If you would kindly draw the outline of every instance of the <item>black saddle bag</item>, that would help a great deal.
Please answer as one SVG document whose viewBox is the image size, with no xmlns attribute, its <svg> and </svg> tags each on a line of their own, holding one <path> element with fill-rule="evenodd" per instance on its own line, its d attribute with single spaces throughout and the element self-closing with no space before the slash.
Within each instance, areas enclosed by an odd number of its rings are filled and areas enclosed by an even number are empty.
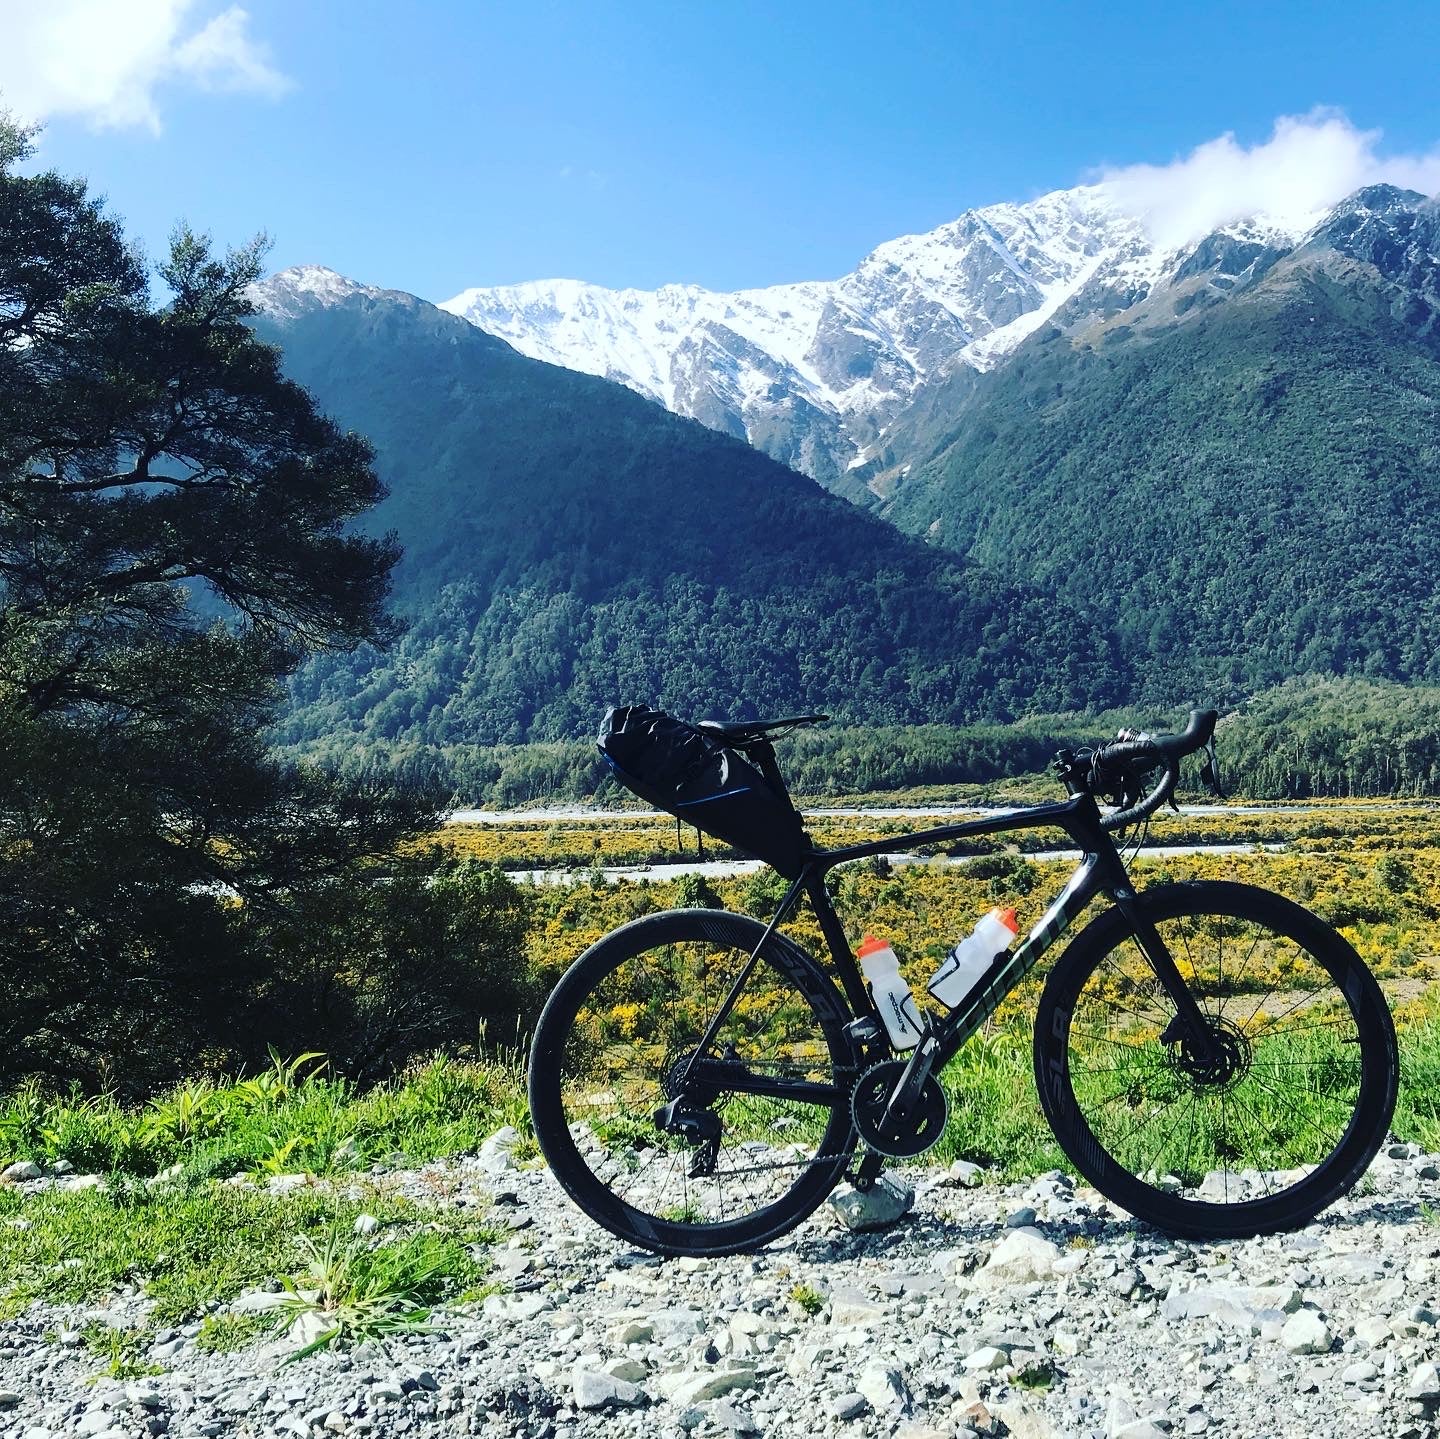
<svg viewBox="0 0 1440 1439">
<path fill-rule="evenodd" d="M 596 743 L 616 778 L 641 798 L 730 845 L 771 865 L 786 878 L 797 878 L 811 849 L 798 811 L 743 754 L 703 730 L 646 705 L 612 707 L 605 715 Z"/>
</svg>

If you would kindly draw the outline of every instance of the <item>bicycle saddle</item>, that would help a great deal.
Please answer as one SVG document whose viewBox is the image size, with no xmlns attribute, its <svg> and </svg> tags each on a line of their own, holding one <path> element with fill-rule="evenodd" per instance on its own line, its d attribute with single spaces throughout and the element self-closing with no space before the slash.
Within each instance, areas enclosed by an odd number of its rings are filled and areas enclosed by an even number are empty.
<svg viewBox="0 0 1440 1439">
<path fill-rule="evenodd" d="M 697 728 L 707 731 L 728 743 L 735 744 L 753 743 L 770 735 L 810 726 L 828 721 L 830 716 L 821 714 L 788 717 L 770 721 L 758 721 L 726 723 L 710 720 L 698 722 Z"/>
</svg>

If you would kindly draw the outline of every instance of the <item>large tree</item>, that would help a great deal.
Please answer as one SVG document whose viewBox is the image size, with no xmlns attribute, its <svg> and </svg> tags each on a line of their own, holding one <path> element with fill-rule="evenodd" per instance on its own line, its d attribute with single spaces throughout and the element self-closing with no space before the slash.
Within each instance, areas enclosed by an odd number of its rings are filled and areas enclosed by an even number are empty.
<svg viewBox="0 0 1440 1439">
<path fill-rule="evenodd" d="M 475 905 L 475 885 L 374 887 L 399 842 L 435 822 L 435 793 L 361 785 L 273 763 L 262 740 L 287 674 L 303 655 L 386 638 L 384 601 L 395 541 L 362 537 L 350 524 L 384 495 L 367 442 L 328 421 L 248 328 L 247 287 L 260 275 L 261 241 L 217 259 L 203 237 L 178 229 L 153 296 L 145 264 L 81 180 L 19 173 L 29 137 L 0 116 L 0 987 L 0 1075 L 41 1071 L 93 1081 L 157 1079 L 198 1058 L 241 1063 L 268 1038 L 246 1030 L 288 993 L 287 1037 L 304 1037 L 303 1003 L 323 1004 L 327 1039 L 345 1049 L 335 1012 L 353 1013 L 361 1067 L 398 1058 L 370 993 L 395 1008 L 395 986 L 373 978 L 386 962 L 384 894 L 405 892 L 404 949 L 412 973 L 453 939 L 454 915 L 424 917 L 426 893 Z M 446 983 L 435 981 L 454 1001 L 405 1031 L 412 1044 L 440 1038 L 464 1021 L 474 986 Z M 369 981 L 337 1006 L 348 953 L 368 953 Z M 483 966 L 485 940 L 470 927 L 465 945 L 436 963 Z M 480 898 L 514 919 L 515 899 L 488 886 Z M 334 954 L 329 988 L 313 976 L 316 954 Z M 287 988 L 287 966 L 308 976 Z"/>
</svg>

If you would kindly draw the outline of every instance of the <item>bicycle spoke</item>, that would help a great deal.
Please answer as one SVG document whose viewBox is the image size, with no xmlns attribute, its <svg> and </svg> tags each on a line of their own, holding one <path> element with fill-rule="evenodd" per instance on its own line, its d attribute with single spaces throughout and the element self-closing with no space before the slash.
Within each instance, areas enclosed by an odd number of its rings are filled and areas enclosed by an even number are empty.
<svg viewBox="0 0 1440 1439">
<path fill-rule="evenodd" d="M 595 1138 L 581 1152 L 592 1172 L 623 1202 L 658 1219 L 698 1226 L 744 1221 L 782 1199 L 816 1165 L 832 1166 L 841 1157 L 824 1143 L 840 1099 L 847 1094 L 854 1076 L 834 1068 L 825 1036 L 808 1001 L 771 965 L 761 964 L 747 983 L 743 1003 L 726 1015 L 704 1066 L 692 1073 L 688 1060 L 706 1024 L 750 954 L 732 946 L 689 940 L 640 952 L 597 982 L 575 1018 L 561 1069 L 571 1078 L 561 1092 L 569 1123 L 579 1123 Z M 693 1092 L 694 1137 L 660 1131 L 651 1116 L 670 1100 Z M 726 1089 L 727 1065 L 733 1066 L 737 1088 Z M 671 1081 L 686 1083 L 683 1091 L 666 1088 Z M 769 1086 L 811 1086 L 801 1092 Z M 761 1088 L 749 1093 L 746 1077 Z"/>
<path fill-rule="evenodd" d="M 1348 997 L 1332 974 L 1290 935 L 1251 918 L 1198 912 L 1156 922 L 1161 938 L 1185 966 L 1185 981 L 1214 1036 L 1205 1047 L 1186 1034 L 1162 1045 L 1170 1011 L 1162 995 L 1144 981 L 1133 936 L 1126 934 L 1110 951 L 1097 955 L 1070 1005 L 1067 1029 L 1068 1073 L 1075 1104 L 1104 1153 L 1133 1176 L 1180 1201 L 1232 1206 L 1277 1201 L 1316 1170 L 1341 1144 L 1359 1101 L 1362 1071 L 1358 1026 Z"/>
</svg>

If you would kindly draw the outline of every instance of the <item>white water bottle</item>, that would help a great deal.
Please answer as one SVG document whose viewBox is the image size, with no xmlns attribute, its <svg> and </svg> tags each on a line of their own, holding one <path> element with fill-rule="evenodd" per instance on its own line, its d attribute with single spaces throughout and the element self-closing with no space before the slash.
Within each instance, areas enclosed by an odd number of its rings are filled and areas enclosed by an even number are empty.
<svg viewBox="0 0 1440 1439">
<path fill-rule="evenodd" d="M 989 970 L 996 957 L 1010 947 L 1018 931 L 1016 910 L 996 907 L 979 920 L 970 934 L 954 946 L 927 987 L 930 993 L 948 1007 L 954 1009 L 962 1004 Z"/>
<path fill-rule="evenodd" d="M 871 989 L 876 1005 L 894 1048 L 904 1050 L 914 1047 L 922 1037 L 923 1023 L 908 985 L 899 970 L 898 958 L 889 943 L 866 934 L 857 952 L 864 976 Z"/>
</svg>

